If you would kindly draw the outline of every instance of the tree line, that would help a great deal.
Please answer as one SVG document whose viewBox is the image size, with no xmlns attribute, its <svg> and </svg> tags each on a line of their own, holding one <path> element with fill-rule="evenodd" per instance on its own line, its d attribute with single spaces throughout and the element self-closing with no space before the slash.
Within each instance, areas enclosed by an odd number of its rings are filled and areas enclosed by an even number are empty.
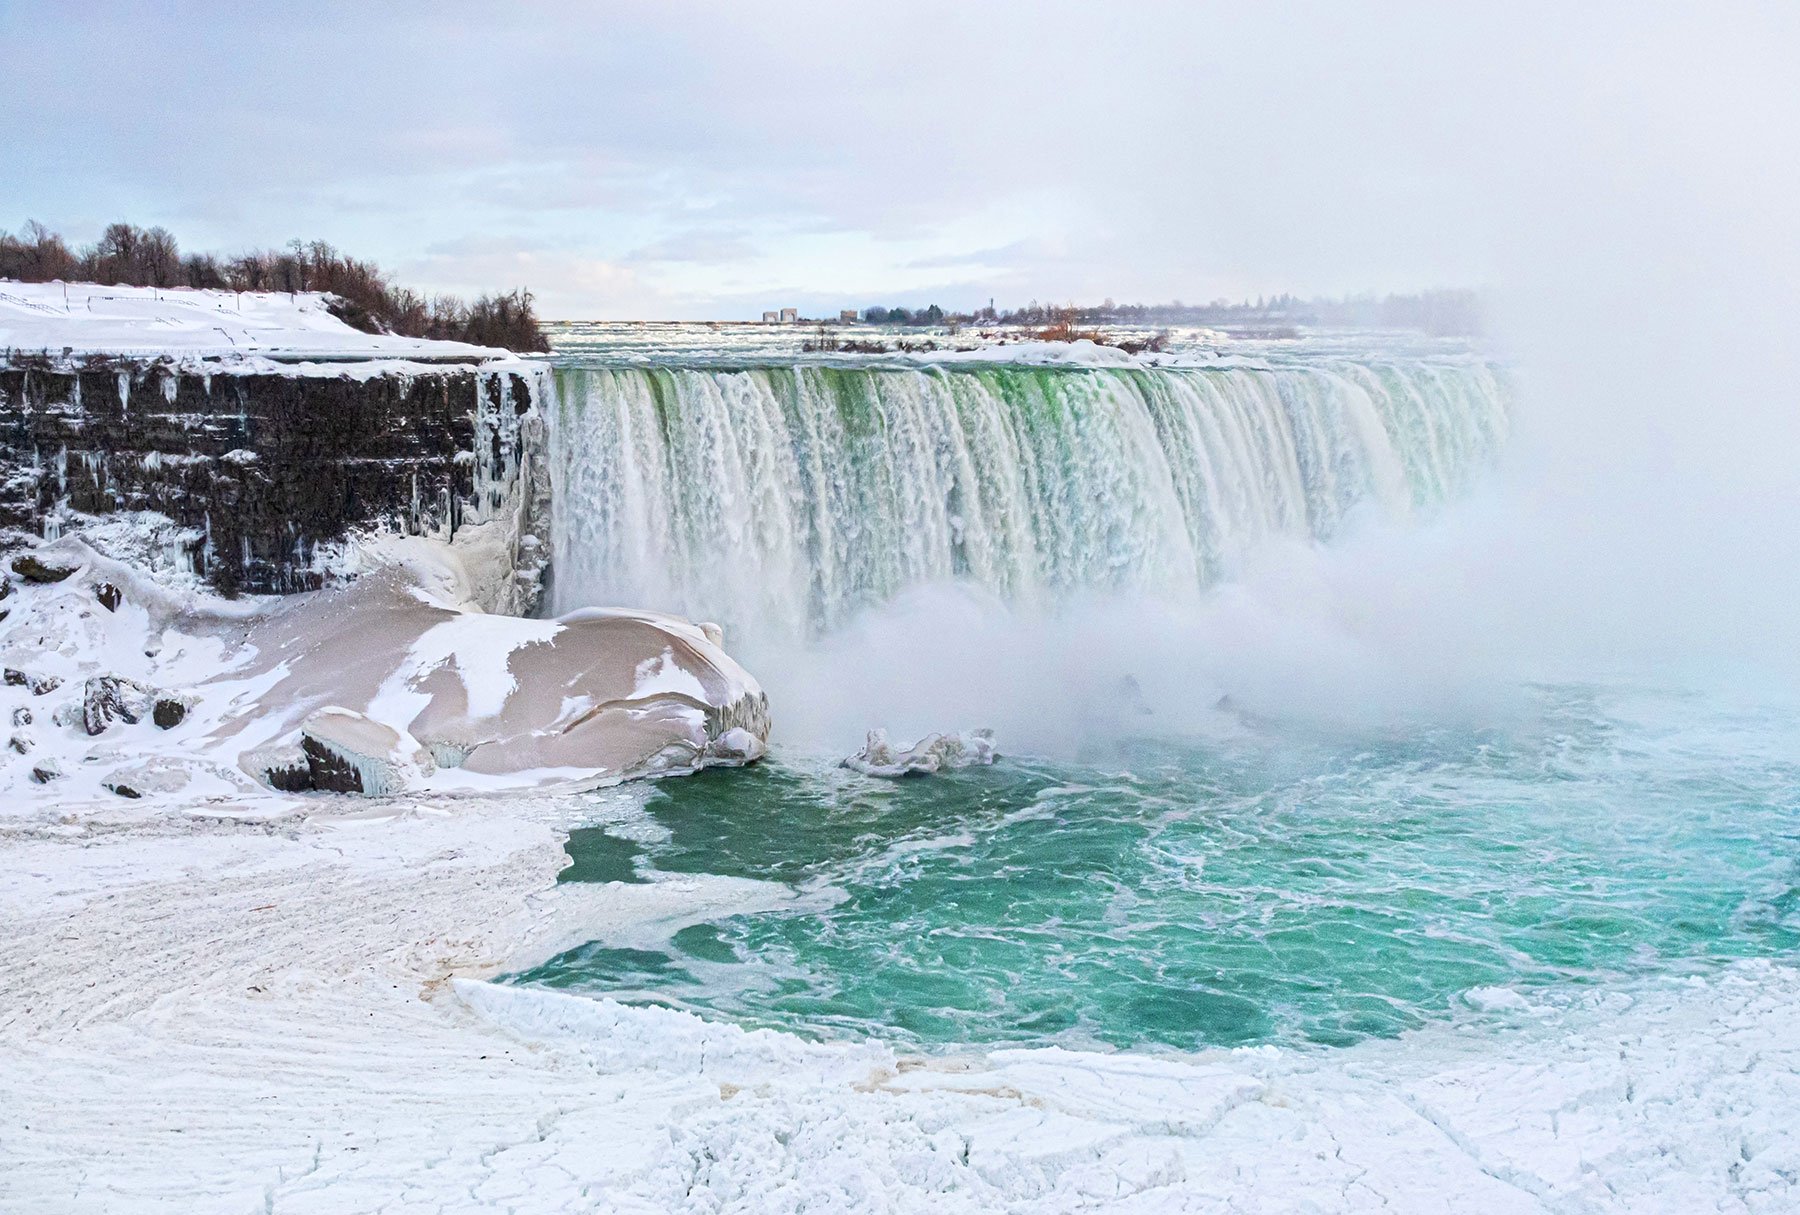
<svg viewBox="0 0 1800 1215">
<path fill-rule="evenodd" d="M 225 258 L 207 253 L 183 253 L 175 237 L 163 227 L 140 228 L 126 222 L 110 223 L 96 243 L 77 249 L 35 220 L 17 234 L 0 232 L 0 278 L 26 282 L 73 281 L 160 288 L 196 288 L 272 292 L 323 292 L 336 297 L 329 307 L 342 321 L 364 332 L 458 341 L 519 351 L 548 351 L 529 290 L 521 288 L 468 300 L 443 294 L 428 297 L 394 284 L 374 263 L 349 257 L 323 241 L 293 241 L 283 250 L 261 250 Z"/>
<path fill-rule="evenodd" d="M 1384 329 L 1411 329 L 1441 336 L 1474 336 L 1481 331 L 1480 300 L 1473 291 L 1441 290 L 1408 294 L 1370 295 L 1304 299 L 1285 294 L 1234 301 L 1220 298 L 1207 303 L 1119 304 L 1110 299 L 1093 305 L 1030 303 L 1014 309 L 998 310 L 991 306 L 970 312 L 948 312 L 936 305 L 917 310 L 876 306 L 861 311 L 865 323 L 922 326 L 1013 325 L 1035 327 L 1116 325 L 1135 326 L 1193 325 L 1268 329 L 1297 326 Z"/>
</svg>

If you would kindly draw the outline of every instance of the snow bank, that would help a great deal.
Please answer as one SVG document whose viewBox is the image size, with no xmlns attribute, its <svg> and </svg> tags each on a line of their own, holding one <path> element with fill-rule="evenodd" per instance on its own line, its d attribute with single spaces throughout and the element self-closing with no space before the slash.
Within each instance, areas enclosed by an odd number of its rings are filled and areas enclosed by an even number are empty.
<svg viewBox="0 0 1800 1215">
<path fill-rule="evenodd" d="M 464 343 L 361 333 L 330 314 L 325 293 L 234 292 L 222 290 L 109 286 L 87 283 L 23 283 L 0 280 L 0 351 L 94 354 L 129 356 L 187 355 L 211 358 L 416 359 L 468 362 L 508 356 L 507 351 Z"/>
<path fill-rule="evenodd" d="M 595 613 L 561 622 L 489 614 L 471 606 L 481 587 L 453 547 L 417 538 L 375 546 L 397 563 L 369 566 L 347 587 L 275 600 L 225 602 L 187 585 L 162 584 L 70 538 L 34 551 L 72 573 L 58 582 L 16 585 L 0 603 L 0 666 L 17 673 L 0 684 L 0 720 L 15 720 L 14 744 L 0 753 L 0 803 L 15 813 L 45 816 L 82 803 L 173 800 L 203 812 L 212 806 L 269 809 L 276 790 L 467 793 L 595 784 L 755 760 L 764 752 L 769 726 L 766 698 L 757 683 L 695 624 L 649 613 Z"/>
</svg>

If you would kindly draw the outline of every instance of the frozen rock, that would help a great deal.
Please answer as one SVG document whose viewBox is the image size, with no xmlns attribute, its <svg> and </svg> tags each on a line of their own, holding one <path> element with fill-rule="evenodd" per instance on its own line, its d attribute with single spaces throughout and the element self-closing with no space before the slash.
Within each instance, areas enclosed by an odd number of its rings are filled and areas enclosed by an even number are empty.
<svg viewBox="0 0 1800 1215">
<path fill-rule="evenodd" d="M 116 720 L 134 725 L 151 714 L 156 695 L 154 691 L 135 681 L 114 675 L 104 675 L 87 679 L 84 690 L 82 720 L 85 731 L 91 736 L 101 734 Z"/>
<path fill-rule="evenodd" d="M 157 696 L 153 704 L 151 716 L 154 724 L 161 729 L 171 729 L 178 725 L 186 718 L 190 705 L 186 698 L 167 694 Z"/>
<path fill-rule="evenodd" d="M 60 778 L 63 774 L 60 764 L 53 759 L 46 759 L 33 766 L 31 773 L 31 779 L 38 784 L 45 784 Z"/>
<path fill-rule="evenodd" d="M 308 756 L 302 745 L 271 745 L 247 753 L 241 758 L 245 769 L 254 774 L 265 784 L 281 792 L 308 792 L 314 789 Z"/>
<path fill-rule="evenodd" d="M 9 685 L 44 693 L 57 687 L 58 677 L 38 674 L 39 661 L 69 682 L 34 717 L 58 727 L 56 740 L 41 735 L 30 762 L 54 748 L 69 774 L 68 796 L 90 795 L 123 765 L 165 756 L 208 791 L 492 793 L 504 790 L 567 789 L 756 761 L 765 753 L 769 702 L 755 681 L 697 623 L 653 613 L 601 608 L 552 621 L 482 612 L 472 580 L 432 565 L 443 544 L 413 537 L 409 564 L 365 570 L 348 586 L 275 600 L 223 601 L 183 583 L 163 584 L 70 538 L 38 552 L 82 571 L 60 585 L 20 588 L 14 599 L 32 620 L 0 637 L 0 669 Z M 28 783 L 30 763 L 0 765 L 0 794 Z M 117 612 L 95 607 L 96 587 L 103 582 L 121 589 Z M 163 790 L 141 778 L 121 781 L 148 800 Z M 0 736 L 0 750 L 22 727 L 15 723 Z"/>
<path fill-rule="evenodd" d="M 14 668 L 5 668 L 0 675 L 6 685 L 25 687 L 34 695 L 45 695 L 54 691 L 62 685 L 63 681 L 59 676 L 32 673 Z"/>
<path fill-rule="evenodd" d="M 416 784 L 436 767 L 428 753 L 411 735 L 355 711 L 329 706 L 312 713 L 301 726 L 302 746 L 307 761 L 311 787 L 319 791 L 364 793 L 373 797 L 397 792 Z"/>
<path fill-rule="evenodd" d="M 979 729 L 952 735 L 930 734 L 908 748 L 897 748 L 889 740 L 885 730 L 877 729 L 869 732 L 862 751 L 843 760 L 841 765 L 867 775 L 881 777 L 896 777 L 934 774 L 940 771 L 992 764 L 998 757 L 992 729 Z"/>
<path fill-rule="evenodd" d="M 725 763 L 748 763 L 760 758 L 766 751 L 765 739 L 742 727 L 734 727 L 723 732 L 707 746 L 706 752 L 709 757 Z"/>
<path fill-rule="evenodd" d="M 52 558 L 46 558 L 36 554 L 26 554 L 13 558 L 12 571 L 29 584 L 53 584 L 63 581 L 77 572 L 79 566 Z"/>
<path fill-rule="evenodd" d="M 283 705 L 338 704 L 415 740 L 432 769 L 421 790 L 486 790 L 590 784 L 751 762 L 763 755 L 769 728 L 767 699 L 753 679 L 692 622 L 655 613 L 593 608 L 553 621 L 472 612 L 442 602 L 414 569 L 367 576 L 350 588 L 318 597 L 305 612 L 291 608 L 252 630 L 247 643 L 268 660 L 272 683 L 260 703 L 265 714 L 278 715 Z M 240 766 L 266 784 L 290 779 L 266 745 L 246 750 Z M 278 726 L 257 733 L 278 746 L 291 738 Z M 262 679 L 251 669 L 238 677 Z"/>
<path fill-rule="evenodd" d="M 123 593 L 118 586 L 108 582 L 101 582 L 96 588 L 96 597 L 100 604 L 109 611 L 116 611 L 123 601 Z"/>
<path fill-rule="evenodd" d="M 115 769 L 106 776 L 102 783 L 105 788 L 121 797 L 140 798 L 151 795 L 176 793 L 186 788 L 190 782 L 190 774 L 182 763 L 167 757 L 157 756 Z"/>
</svg>

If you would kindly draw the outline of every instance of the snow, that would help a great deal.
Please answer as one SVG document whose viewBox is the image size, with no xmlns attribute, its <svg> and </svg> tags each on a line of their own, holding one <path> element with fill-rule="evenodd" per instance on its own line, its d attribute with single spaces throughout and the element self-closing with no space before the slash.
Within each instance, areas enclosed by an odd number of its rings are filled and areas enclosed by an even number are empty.
<svg viewBox="0 0 1800 1215">
<path fill-rule="evenodd" d="M 1137 357 L 1117 347 L 1101 345 L 1089 339 L 1079 339 L 1071 342 L 1049 341 L 1025 341 L 984 346 L 967 350 L 945 350 L 916 352 L 903 356 L 911 360 L 926 363 L 993 363 L 1058 366 L 1107 367 L 1133 367 L 1141 365 Z"/>
<path fill-rule="evenodd" d="M 431 695 L 414 689 L 432 672 L 446 665 L 453 666 L 462 682 L 471 718 L 483 719 L 497 716 L 519 684 L 508 668 L 513 652 L 525 646 L 549 643 L 566 627 L 554 621 L 532 620 L 470 612 L 453 616 L 429 628 L 410 646 L 406 659 L 376 693 L 370 712 L 379 719 L 408 727 L 431 702 Z"/>
<path fill-rule="evenodd" d="M 643 885 L 554 884 L 561 829 L 599 812 L 631 817 L 634 804 L 510 799 L 243 822 L 166 813 L 143 821 L 93 811 L 0 834 L 0 987 L 0 1208 L 51 1212 L 602 1211 L 1181 1212 L 1775 1212 L 1800 1204 L 1799 970 L 1764 961 L 1618 990 L 1573 987 L 1550 995 L 1532 1019 L 1469 1007 L 1430 1029 L 1341 1050 L 1107 1054 L 1044 1048 L 911 1058 L 879 1042 L 814 1043 L 665 1010 L 489 983 L 488 978 L 592 936 L 781 902 L 779 886 L 689 877 Z"/>
<path fill-rule="evenodd" d="M 148 815 L 152 802 L 261 814 L 291 809 L 293 799 L 263 785 L 267 772 L 303 768 L 302 731 L 328 743 L 362 772 L 368 793 L 483 793 L 601 783 L 748 762 L 761 755 L 768 728 L 766 700 L 754 679 L 711 641 L 701 626 L 649 613 L 601 613 L 568 623 L 489 614 L 472 606 L 479 582 L 456 548 L 434 540 L 385 538 L 345 561 L 361 575 L 347 587 L 277 600 L 220 601 L 175 572 L 160 582 L 68 537 L 38 550 L 78 571 L 51 585 L 19 584 L 5 600 L 0 629 L 0 664 L 24 673 L 21 686 L 0 686 L 0 719 L 25 711 L 32 721 L 15 729 L 25 753 L 0 755 L 0 821 L 130 798 Z M 111 675 L 180 699 L 188 712 L 173 728 L 119 721 L 93 736 L 81 727 L 84 684 Z M 124 592 L 112 611 L 97 594 L 108 582 Z M 29 684 L 42 676 L 62 681 L 39 694 Z"/>
<path fill-rule="evenodd" d="M 1068 342 L 1035 340 L 999 343 L 964 349 L 908 352 L 900 355 L 859 356 L 876 360 L 900 358 L 912 364 L 937 365 L 993 364 L 1056 367 L 1134 369 L 1160 368 L 1209 369 L 1245 368 L 1268 370 L 1273 365 L 1265 359 L 1235 354 L 1223 355 L 1203 350 L 1131 353 L 1123 349 L 1083 338 Z"/>
<path fill-rule="evenodd" d="M 469 362 L 509 356 L 509 352 L 464 343 L 361 333 L 330 314 L 325 293 L 232 292 L 223 290 L 146 288 L 85 283 L 23 283 L 0 279 L 0 351 L 244 359 L 394 359 Z"/>
<path fill-rule="evenodd" d="M 635 673 L 634 698 L 644 698 L 661 695 L 687 696 L 704 702 L 708 691 L 701 682 L 677 660 L 672 648 L 665 648 L 662 653 L 638 664 Z"/>
<path fill-rule="evenodd" d="M 978 729 L 959 734 L 928 734 L 909 747 L 900 747 L 891 743 L 885 730 L 875 729 L 868 732 L 863 750 L 842 760 L 842 766 L 869 776 L 890 778 L 934 774 L 940 771 L 993 764 L 998 757 L 993 730 Z"/>
<path fill-rule="evenodd" d="M 436 768 L 429 753 L 410 734 L 360 713 L 337 706 L 326 706 L 310 714 L 299 727 L 303 736 L 349 765 L 357 775 L 356 788 L 371 795 L 385 795 L 421 785 Z"/>
</svg>

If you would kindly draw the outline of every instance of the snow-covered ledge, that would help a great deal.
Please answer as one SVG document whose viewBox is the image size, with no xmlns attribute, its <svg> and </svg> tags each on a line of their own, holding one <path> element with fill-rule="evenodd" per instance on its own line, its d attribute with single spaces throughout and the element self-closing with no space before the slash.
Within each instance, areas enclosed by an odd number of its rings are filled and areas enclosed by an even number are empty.
<svg viewBox="0 0 1800 1215">
<path fill-rule="evenodd" d="M 340 321 L 324 296 L 0 282 L 0 528 L 39 538 L 134 530 L 114 519 L 161 519 L 154 558 L 194 572 L 225 594 L 313 590 L 354 569 L 355 542 L 377 533 L 465 539 L 487 547 L 502 570 L 490 583 L 489 609 L 523 614 L 534 606 L 543 563 L 548 484 L 533 448 L 543 432 L 536 408 L 546 363 L 484 347 L 359 332 Z"/>
</svg>

